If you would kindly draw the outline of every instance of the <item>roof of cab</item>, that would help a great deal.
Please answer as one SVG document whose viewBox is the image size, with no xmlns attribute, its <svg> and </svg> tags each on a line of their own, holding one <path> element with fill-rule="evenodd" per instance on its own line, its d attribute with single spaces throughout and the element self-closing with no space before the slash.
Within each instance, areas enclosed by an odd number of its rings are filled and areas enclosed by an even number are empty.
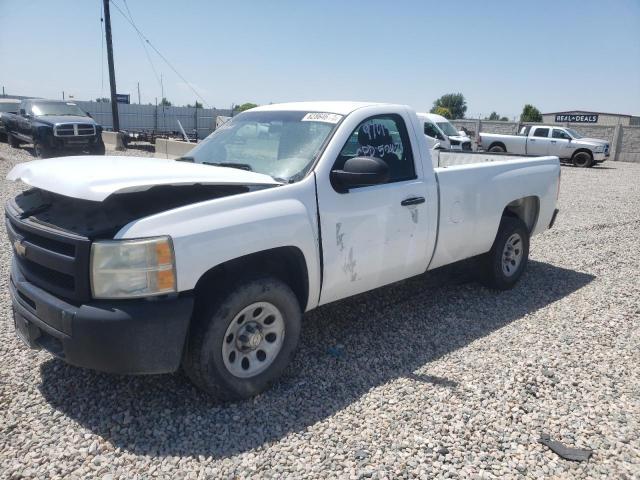
<svg viewBox="0 0 640 480">
<path fill-rule="evenodd" d="M 432 121 L 439 122 L 448 122 L 450 121 L 443 116 L 436 114 L 430 113 L 418 112 L 417 115 L 419 118 L 428 119 Z"/>
<path fill-rule="evenodd" d="M 309 102 L 296 102 L 273 104 L 256 107 L 250 111 L 283 111 L 281 110 L 296 111 L 325 112 L 346 115 L 360 108 L 378 105 L 384 105 L 376 102 L 331 101 L 311 101 Z"/>
</svg>

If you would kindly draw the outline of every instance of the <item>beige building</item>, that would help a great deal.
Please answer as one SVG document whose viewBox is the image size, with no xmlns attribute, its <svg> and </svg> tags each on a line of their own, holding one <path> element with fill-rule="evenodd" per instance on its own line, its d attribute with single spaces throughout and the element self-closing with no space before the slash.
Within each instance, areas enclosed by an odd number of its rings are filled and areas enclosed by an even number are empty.
<svg viewBox="0 0 640 480">
<path fill-rule="evenodd" d="M 557 123 L 562 124 L 566 123 L 575 124 L 588 124 L 608 126 L 620 125 L 627 126 L 640 126 L 640 116 L 635 116 L 627 114 L 608 113 L 577 110 L 570 111 L 542 113 L 543 123 Z"/>
</svg>

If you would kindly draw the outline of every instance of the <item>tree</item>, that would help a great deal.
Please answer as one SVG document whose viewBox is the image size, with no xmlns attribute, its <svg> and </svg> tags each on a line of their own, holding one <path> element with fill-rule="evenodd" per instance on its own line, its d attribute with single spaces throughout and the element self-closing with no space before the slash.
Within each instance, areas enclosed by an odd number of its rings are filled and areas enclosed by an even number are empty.
<svg viewBox="0 0 640 480">
<path fill-rule="evenodd" d="M 508 118 L 504 116 L 501 117 L 497 112 L 493 111 L 489 116 L 490 117 L 485 117 L 485 120 L 496 121 L 508 121 Z"/>
<path fill-rule="evenodd" d="M 451 111 L 447 108 L 443 107 L 438 107 L 436 108 L 431 110 L 431 114 L 432 113 L 443 116 L 448 119 L 451 119 L 452 117 Z"/>
<path fill-rule="evenodd" d="M 235 107 L 235 110 L 239 112 L 241 112 L 257 107 L 258 105 L 254 103 L 246 102 L 248 103 L 242 103 L 244 104 Z"/>
<path fill-rule="evenodd" d="M 467 108 L 466 101 L 462 93 L 451 93 L 443 95 L 435 101 L 431 110 L 431 113 L 436 113 L 437 108 L 442 107 L 448 109 L 451 115 L 450 119 L 459 119 L 464 118 Z"/>
<path fill-rule="evenodd" d="M 110 102 L 110 98 L 104 97 L 100 97 L 96 99 L 96 102 L 101 103 L 108 103 Z"/>
<path fill-rule="evenodd" d="M 196 101 L 194 105 L 188 104 L 187 103 L 187 107 L 192 108 L 198 108 L 202 109 L 203 108 L 203 104 L 197 101 Z"/>
<path fill-rule="evenodd" d="M 524 107 L 520 117 L 520 122 L 542 122 L 542 114 L 537 108 L 530 104 L 526 104 Z"/>
<path fill-rule="evenodd" d="M 172 103 L 164 97 L 163 97 L 160 103 L 158 104 L 161 106 L 172 106 Z"/>
</svg>

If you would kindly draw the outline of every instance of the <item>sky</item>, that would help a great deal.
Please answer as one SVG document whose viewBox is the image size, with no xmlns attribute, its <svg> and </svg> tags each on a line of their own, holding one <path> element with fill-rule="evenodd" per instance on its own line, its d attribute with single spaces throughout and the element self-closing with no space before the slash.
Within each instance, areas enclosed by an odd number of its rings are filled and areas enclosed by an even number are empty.
<svg viewBox="0 0 640 480">
<path fill-rule="evenodd" d="M 408 104 L 420 112 L 431 109 L 434 100 L 444 93 L 463 93 L 467 101 L 467 117 L 483 117 L 494 111 L 511 118 L 519 115 L 525 103 L 531 103 L 544 112 L 579 109 L 640 115 L 640 0 L 525 0 L 387 1 L 302 1 L 110 0 L 117 92 L 131 94 L 132 103 L 137 103 L 139 82 L 142 103 L 153 103 L 164 94 L 174 105 L 184 105 L 198 100 L 194 88 L 208 106 L 223 108 L 246 102 L 259 104 L 309 100 L 360 100 Z M 8 94 L 61 98 L 63 93 L 81 101 L 109 95 L 107 56 L 101 22 L 102 0 L 0 0 L 0 84 Z M 183 77 L 178 76 L 147 43 L 148 58 L 138 34 L 116 7 L 129 14 L 140 31 Z"/>
</svg>

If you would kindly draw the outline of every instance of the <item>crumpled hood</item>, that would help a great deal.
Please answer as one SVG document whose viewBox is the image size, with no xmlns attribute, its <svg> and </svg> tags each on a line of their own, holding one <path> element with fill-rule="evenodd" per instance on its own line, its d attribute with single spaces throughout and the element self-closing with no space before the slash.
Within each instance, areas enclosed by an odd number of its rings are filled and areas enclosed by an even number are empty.
<svg viewBox="0 0 640 480">
<path fill-rule="evenodd" d="M 143 191 L 159 185 L 187 185 L 191 184 L 214 185 L 278 185 L 279 183 L 267 175 L 238 169 L 197 164 L 157 158 L 113 156 L 74 156 L 32 161 L 17 165 L 7 174 L 7 179 L 13 181 L 20 180 L 31 186 L 74 198 L 96 201 L 102 201 L 114 193 Z"/>
</svg>

